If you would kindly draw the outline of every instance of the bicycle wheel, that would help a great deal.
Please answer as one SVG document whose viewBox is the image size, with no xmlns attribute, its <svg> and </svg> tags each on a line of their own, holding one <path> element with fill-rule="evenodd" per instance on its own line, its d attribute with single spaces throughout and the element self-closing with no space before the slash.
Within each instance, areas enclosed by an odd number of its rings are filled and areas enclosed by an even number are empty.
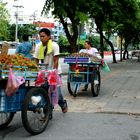
<svg viewBox="0 0 140 140">
<path fill-rule="evenodd" d="M 4 129 L 9 125 L 12 120 L 14 116 L 14 113 L 0 113 L 0 130 Z"/>
<path fill-rule="evenodd" d="M 51 113 L 51 109 L 50 100 L 47 92 L 48 91 L 43 88 L 39 88 L 35 87 L 37 88 L 33 88 L 27 92 L 27 94 L 23 103 L 23 108 L 21 114 L 22 112 L 22 122 L 24 127 L 30 134 L 35 135 L 40 133 L 44 131 L 48 124 L 50 117 Z"/>
<path fill-rule="evenodd" d="M 95 97 L 99 95 L 100 88 L 101 82 L 100 72 L 99 71 L 95 71 L 97 72 L 93 74 L 91 74 L 91 90 L 93 97 Z M 99 83 L 95 83 L 94 76 L 96 74 L 96 81 Z"/>
</svg>

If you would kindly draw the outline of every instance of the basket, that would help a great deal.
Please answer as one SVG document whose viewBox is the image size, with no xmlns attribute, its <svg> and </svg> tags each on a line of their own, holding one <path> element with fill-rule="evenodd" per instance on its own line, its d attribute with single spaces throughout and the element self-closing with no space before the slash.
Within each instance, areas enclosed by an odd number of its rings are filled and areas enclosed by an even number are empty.
<svg viewBox="0 0 140 140">
<path fill-rule="evenodd" d="M 25 87 L 23 88 L 19 88 L 19 90 L 12 96 L 7 96 L 4 91 L 4 89 L 0 89 L 0 112 L 13 112 L 20 111 L 22 108 L 23 101 L 27 92 L 27 88 Z"/>
</svg>

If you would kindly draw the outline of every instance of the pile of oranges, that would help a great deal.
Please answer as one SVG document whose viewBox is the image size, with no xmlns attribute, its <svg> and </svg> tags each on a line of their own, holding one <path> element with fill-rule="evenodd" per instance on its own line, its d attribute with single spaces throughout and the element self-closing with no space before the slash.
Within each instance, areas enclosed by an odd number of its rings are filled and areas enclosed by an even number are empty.
<svg viewBox="0 0 140 140">
<path fill-rule="evenodd" d="M 38 66 L 35 61 L 29 59 L 24 57 L 24 56 L 19 54 L 9 55 L 3 54 L 5 55 L 0 55 L 0 64 L 4 65 L 7 66 L 5 65 L 16 66 L 25 66 L 29 68 L 29 69 L 35 71 L 33 70 L 38 70 Z"/>
</svg>

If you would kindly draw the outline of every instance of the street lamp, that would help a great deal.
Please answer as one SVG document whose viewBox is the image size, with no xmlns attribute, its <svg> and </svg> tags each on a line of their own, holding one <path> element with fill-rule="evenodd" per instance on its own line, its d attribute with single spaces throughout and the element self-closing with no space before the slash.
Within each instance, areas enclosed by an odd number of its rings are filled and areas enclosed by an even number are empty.
<svg viewBox="0 0 140 140">
<path fill-rule="evenodd" d="M 16 8 L 16 15 L 15 13 L 16 21 L 16 25 L 15 38 L 16 43 L 18 40 L 18 8 L 25 8 L 23 6 L 15 5 L 12 6 Z"/>
</svg>

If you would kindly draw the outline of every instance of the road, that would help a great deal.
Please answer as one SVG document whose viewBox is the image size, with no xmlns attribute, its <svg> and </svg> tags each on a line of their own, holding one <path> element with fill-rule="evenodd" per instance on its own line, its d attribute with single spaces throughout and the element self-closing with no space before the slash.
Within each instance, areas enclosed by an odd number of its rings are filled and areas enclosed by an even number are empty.
<svg viewBox="0 0 140 140">
<path fill-rule="evenodd" d="M 139 128 L 140 124 L 140 116 L 130 115 L 106 114 L 98 113 L 68 112 L 67 114 L 63 114 L 60 112 L 55 111 L 53 120 L 49 122 L 49 124 L 46 129 L 45 132 L 41 133 L 40 135 L 32 136 L 25 131 L 22 125 L 20 117 L 20 114 L 16 114 L 16 115 L 10 126 L 5 130 L 0 131 L 0 140 L 25 140 L 23 139 L 30 140 L 139 140 L 140 136 L 140 132 Z"/>
</svg>

